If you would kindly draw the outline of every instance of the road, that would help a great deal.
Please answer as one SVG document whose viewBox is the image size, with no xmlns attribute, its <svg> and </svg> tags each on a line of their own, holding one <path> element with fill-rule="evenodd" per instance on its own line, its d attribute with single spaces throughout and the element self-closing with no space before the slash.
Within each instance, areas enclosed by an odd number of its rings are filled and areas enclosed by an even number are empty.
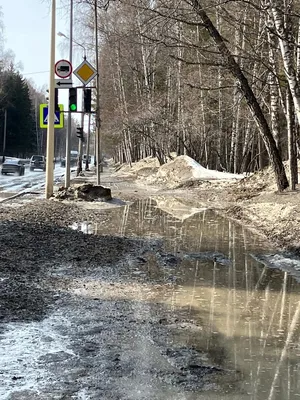
<svg viewBox="0 0 300 400">
<path fill-rule="evenodd" d="M 29 171 L 29 165 L 25 167 L 25 172 L 24 176 L 12 175 L 0 175 L 0 197 L 1 193 L 6 195 L 4 197 L 8 194 L 15 194 L 27 190 L 31 191 L 34 190 L 38 190 L 44 187 L 45 183 L 46 176 L 45 172 L 39 170 Z M 56 164 L 54 171 L 54 182 L 58 183 L 61 180 L 63 180 L 65 173 L 65 168 L 60 166 L 60 164 Z M 70 170 L 75 172 L 75 167 Z"/>
</svg>

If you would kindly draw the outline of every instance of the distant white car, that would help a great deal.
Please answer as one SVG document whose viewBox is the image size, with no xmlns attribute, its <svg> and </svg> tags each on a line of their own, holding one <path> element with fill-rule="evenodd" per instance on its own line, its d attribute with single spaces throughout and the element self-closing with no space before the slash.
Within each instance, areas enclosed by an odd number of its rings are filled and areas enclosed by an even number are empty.
<svg viewBox="0 0 300 400">
<path fill-rule="evenodd" d="M 77 165 L 78 155 L 78 151 L 74 150 L 71 150 L 70 153 L 70 166 L 72 167 Z M 66 161 L 65 157 L 61 159 L 61 166 L 64 167 L 65 167 Z"/>
</svg>

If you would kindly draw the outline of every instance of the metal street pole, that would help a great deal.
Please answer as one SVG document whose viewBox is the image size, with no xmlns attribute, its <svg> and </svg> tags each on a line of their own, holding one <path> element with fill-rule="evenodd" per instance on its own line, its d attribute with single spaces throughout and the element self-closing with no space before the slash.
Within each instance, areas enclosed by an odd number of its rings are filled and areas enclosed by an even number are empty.
<svg viewBox="0 0 300 400">
<path fill-rule="evenodd" d="M 2 161 L 4 164 L 5 158 L 6 142 L 7 126 L 7 109 L 5 109 L 4 120 L 4 125 L 3 142 L 3 150 L 2 154 L 3 156 Z"/>
<path fill-rule="evenodd" d="M 78 154 L 77 173 L 77 177 L 82 171 L 82 165 L 83 147 L 83 141 L 80 137 L 79 139 L 78 150 Z M 84 89 L 83 87 L 82 94 L 82 105 L 81 122 L 81 126 L 83 129 L 84 132 L 84 115 L 85 115 L 83 111 L 84 111 Z"/>
<path fill-rule="evenodd" d="M 55 91 L 55 79 L 54 75 L 55 59 L 55 36 L 56 14 L 56 0 L 52 0 L 51 23 L 51 31 L 50 54 L 50 66 L 49 89 L 49 97 L 48 116 L 47 133 L 46 172 L 46 187 L 45 196 L 47 200 L 52 196 L 53 192 L 53 173 L 54 165 L 53 161 L 54 157 L 54 125 L 55 107 L 54 103 Z"/>
<path fill-rule="evenodd" d="M 37 152 L 39 152 L 39 137 L 38 120 L 38 99 L 36 95 L 35 100 L 35 122 L 36 136 Z"/>
<path fill-rule="evenodd" d="M 97 181 L 97 185 L 100 185 L 100 167 L 101 159 L 100 136 L 100 122 L 101 124 L 100 115 L 100 74 L 99 67 L 98 34 L 98 24 L 97 5 L 97 1 L 95 0 L 94 5 L 95 17 L 94 15 L 95 21 L 95 45 L 96 67 L 97 72 L 96 83 L 96 133 L 95 131 L 96 137 L 96 169 Z"/>
<path fill-rule="evenodd" d="M 71 134 L 72 122 L 71 113 L 68 113 L 67 123 L 66 142 L 66 147 L 65 168 L 65 186 L 67 189 L 70 185 L 70 162 L 71 140 Z M 73 35 L 73 0 L 70 0 L 70 21 L 69 42 L 69 60 L 72 65 L 72 57 Z"/>
<path fill-rule="evenodd" d="M 91 113 L 89 113 L 88 116 L 88 129 L 87 136 L 86 153 L 86 157 L 85 170 L 88 171 L 89 169 L 89 160 L 90 146 L 90 142 L 91 124 Z"/>
</svg>

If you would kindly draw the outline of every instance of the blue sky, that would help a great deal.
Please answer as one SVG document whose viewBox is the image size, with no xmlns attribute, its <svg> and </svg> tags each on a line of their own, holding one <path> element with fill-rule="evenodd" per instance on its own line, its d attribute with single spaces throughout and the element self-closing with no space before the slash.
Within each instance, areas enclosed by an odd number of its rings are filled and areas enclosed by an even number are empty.
<svg viewBox="0 0 300 400">
<path fill-rule="evenodd" d="M 49 1 L 35 0 L 0 0 L 0 4 L 3 12 L 3 21 L 5 29 L 5 48 L 10 48 L 15 54 L 16 58 L 16 62 L 22 62 L 24 68 L 21 72 L 26 78 L 30 78 L 34 81 L 37 88 L 41 88 L 44 84 L 48 85 L 49 77 L 49 72 L 37 73 L 41 71 L 49 71 L 50 47 L 50 10 Z M 56 32 L 61 31 L 67 34 L 69 29 L 68 10 L 62 10 L 59 0 L 57 2 Z M 69 42 L 65 39 L 56 36 L 56 59 L 64 58 L 68 58 L 68 43 L 64 46 L 62 42 Z"/>
<path fill-rule="evenodd" d="M 15 63 L 21 62 L 24 67 L 20 71 L 24 77 L 31 80 L 36 88 L 42 91 L 49 87 L 50 50 L 51 9 L 50 0 L 0 0 L 0 4 L 3 14 L 3 18 L 5 41 L 5 49 L 11 49 L 15 54 Z M 56 0 L 56 33 L 61 32 L 69 36 L 69 8 L 61 5 L 62 0 Z M 56 61 L 69 58 L 69 41 L 65 38 L 56 35 Z M 73 70 L 82 62 L 82 48 L 73 46 Z M 68 90 L 59 90 L 59 103 L 63 104 L 67 108 L 68 100 Z M 73 80 L 74 84 L 81 84 L 74 75 Z M 74 20 L 76 17 L 76 10 L 74 10 Z M 73 39 L 78 39 L 75 34 Z M 64 4 L 69 3 L 64 0 Z"/>
</svg>

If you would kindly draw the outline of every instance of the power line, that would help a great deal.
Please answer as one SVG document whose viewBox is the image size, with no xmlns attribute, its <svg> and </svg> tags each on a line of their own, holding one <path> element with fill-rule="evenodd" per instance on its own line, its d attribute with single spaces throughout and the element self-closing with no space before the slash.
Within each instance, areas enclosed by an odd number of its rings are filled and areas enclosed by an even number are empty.
<svg viewBox="0 0 300 400">
<path fill-rule="evenodd" d="M 46 71 L 39 71 L 35 72 L 23 73 L 20 74 L 24 75 L 28 75 L 37 74 L 43 73 L 47 73 L 51 72 L 48 70 Z"/>
</svg>

